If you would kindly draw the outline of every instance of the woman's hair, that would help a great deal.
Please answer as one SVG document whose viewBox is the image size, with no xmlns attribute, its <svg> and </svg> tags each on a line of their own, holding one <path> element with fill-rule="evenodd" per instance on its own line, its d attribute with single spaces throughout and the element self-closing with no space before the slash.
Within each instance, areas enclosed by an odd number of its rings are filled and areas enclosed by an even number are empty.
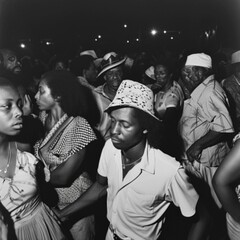
<svg viewBox="0 0 240 240">
<path fill-rule="evenodd" d="M 99 117 L 100 115 L 94 98 L 92 93 L 90 89 L 86 87 L 81 85 L 78 81 L 76 76 L 68 71 L 64 70 L 60 71 L 51 71 L 44 74 L 41 79 L 45 82 L 50 89 L 53 98 L 58 99 L 61 107 L 64 112 L 69 116 L 79 116 L 83 117 L 88 120 L 91 125 L 96 125 L 99 121 Z"/>
</svg>

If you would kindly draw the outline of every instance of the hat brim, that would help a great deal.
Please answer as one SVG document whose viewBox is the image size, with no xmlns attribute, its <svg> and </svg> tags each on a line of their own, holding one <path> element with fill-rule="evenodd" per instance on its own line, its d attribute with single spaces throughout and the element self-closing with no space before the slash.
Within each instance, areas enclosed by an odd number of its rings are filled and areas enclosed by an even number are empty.
<svg viewBox="0 0 240 240">
<path fill-rule="evenodd" d="M 119 61 L 108 66 L 101 71 L 100 72 L 97 77 L 101 76 L 103 73 L 107 71 L 120 65 L 124 63 L 126 59 L 127 58 L 123 58 L 123 59 Z"/>
<path fill-rule="evenodd" d="M 134 106 L 136 105 L 126 104 L 113 104 L 109 103 L 111 104 L 103 111 L 108 113 L 112 108 L 128 107 L 130 107 L 138 109 L 146 113 L 155 119 L 155 120 L 160 121 L 162 121 L 153 114 L 147 111 L 144 111 L 142 108 L 138 107 Z"/>
</svg>

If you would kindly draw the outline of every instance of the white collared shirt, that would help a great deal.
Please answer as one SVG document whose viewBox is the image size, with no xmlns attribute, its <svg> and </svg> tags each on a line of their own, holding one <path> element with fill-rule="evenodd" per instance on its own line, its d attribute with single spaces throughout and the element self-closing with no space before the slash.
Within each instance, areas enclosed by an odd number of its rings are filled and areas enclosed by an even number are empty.
<svg viewBox="0 0 240 240">
<path fill-rule="evenodd" d="M 147 142 L 141 162 L 134 166 L 127 174 L 123 180 L 121 156 L 121 150 L 116 149 L 109 139 L 103 149 L 100 160 L 98 169 L 98 173 L 102 176 L 108 178 L 107 201 L 107 217 L 118 235 L 122 237 L 126 236 L 132 239 L 145 240 L 153 240 L 157 239 L 161 232 L 162 225 L 164 220 L 163 216 L 171 202 L 180 207 L 182 214 L 187 217 L 195 214 L 195 209 L 198 198 L 198 195 L 193 187 L 188 181 L 187 176 L 184 170 L 179 163 L 173 158 L 156 149 L 151 148 Z"/>
</svg>

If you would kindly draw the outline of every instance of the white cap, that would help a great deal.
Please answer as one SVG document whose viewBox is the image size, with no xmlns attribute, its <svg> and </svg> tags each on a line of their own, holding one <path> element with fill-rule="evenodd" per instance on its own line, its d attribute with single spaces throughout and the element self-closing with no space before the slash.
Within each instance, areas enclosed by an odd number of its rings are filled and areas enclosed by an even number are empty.
<svg viewBox="0 0 240 240">
<path fill-rule="evenodd" d="M 188 56 L 186 61 L 185 66 L 196 66 L 203 67 L 211 69 L 212 67 L 212 60 L 210 56 L 206 54 L 202 53 L 198 53 L 196 54 L 192 54 Z"/>
<path fill-rule="evenodd" d="M 231 57 L 231 64 L 240 63 L 240 50 L 238 51 L 233 53 Z"/>
</svg>

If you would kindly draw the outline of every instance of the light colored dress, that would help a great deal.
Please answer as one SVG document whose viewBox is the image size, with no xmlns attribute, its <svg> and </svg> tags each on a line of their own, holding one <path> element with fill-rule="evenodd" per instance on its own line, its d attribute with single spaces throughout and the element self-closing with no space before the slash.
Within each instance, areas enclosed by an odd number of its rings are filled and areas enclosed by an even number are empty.
<svg viewBox="0 0 240 240">
<path fill-rule="evenodd" d="M 31 154 L 17 150 L 15 174 L 14 174 L 13 178 L 6 178 L 0 177 L 0 199 L 3 205 L 9 212 L 14 223 L 17 239 L 22 240 L 57 240 L 66 239 L 61 231 L 60 224 L 53 212 L 41 201 L 38 194 L 36 178 L 35 178 L 37 159 Z"/>
<path fill-rule="evenodd" d="M 34 148 L 35 150 L 35 154 L 38 158 L 42 159 L 51 172 L 55 169 L 62 163 L 66 161 L 74 154 L 80 150 L 86 147 L 88 144 L 96 139 L 96 137 L 92 129 L 88 123 L 84 118 L 80 117 L 74 117 L 69 118 L 65 113 L 62 117 L 49 132 L 44 139 L 41 140 L 36 143 Z M 66 188 L 55 188 L 58 194 L 59 199 L 58 206 L 61 210 L 62 209 L 67 206 L 74 201 L 92 185 L 90 178 L 86 172 L 82 172 L 79 177 L 77 177 L 70 187 Z M 94 216 L 88 216 L 77 221 L 70 230 L 72 235 L 74 239 L 78 239 L 81 235 L 81 239 L 88 240 L 94 239 L 95 231 Z M 45 151 L 48 152 L 43 155 L 48 156 L 43 159 L 39 150 L 49 143 L 49 145 Z M 45 123 L 47 113 L 43 112 L 40 115 L 40 119 Z M 91 161 L 91 159 L 86 159 L 83 161 Z"/>
</svg>

